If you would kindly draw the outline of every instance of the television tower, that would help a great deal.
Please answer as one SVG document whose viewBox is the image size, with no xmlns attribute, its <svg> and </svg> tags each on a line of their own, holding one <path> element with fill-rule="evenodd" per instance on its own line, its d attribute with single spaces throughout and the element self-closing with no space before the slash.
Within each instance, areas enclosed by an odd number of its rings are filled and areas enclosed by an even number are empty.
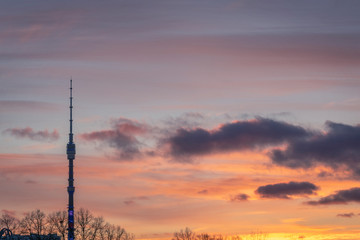
<svg viewBox="0 0 360 240">
<path fill-rule="evenodd" d="M 72 101 L 73 97 L 72 96 L 72 78 L 70 81 L 70 126 L 69 141 L 67 145 L 67 157 L 69 161 L 69 172 L 68 185 L 67 189 L 69 198 L 67 199 L 69 200 L 68 205 L 68 240 L 74 240 L 74 204 L 73 197 L 75 189 L 74 185 L 73 170 L 73 161 L 75 158 L 76 151 L 75 148 L 75 144 L 73 141 L 72 122 L 73 124 L 72 113 L 72 108 L 73 110 Z"/>
</svg>

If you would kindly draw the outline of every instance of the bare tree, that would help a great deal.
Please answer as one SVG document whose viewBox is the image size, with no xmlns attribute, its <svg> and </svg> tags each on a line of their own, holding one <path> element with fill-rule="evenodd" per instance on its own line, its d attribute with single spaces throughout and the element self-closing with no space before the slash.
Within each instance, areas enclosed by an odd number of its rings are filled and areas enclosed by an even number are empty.
<svg viewBox="0 0 360 240">
<path fill-rule="evenodd" d="M 55 233 L 61 236 L 62 240 L 65 240 L 67 231 L 67 211 L 61 211 L 53 212 L 47 215 L 38 209 L 31 212 L 25 213 L 24 217 L 20 221 L 10 214 L 6 212 L 0 216 L 0 227 L 5 227 L 9 229 L 14 233 L 19 230 L 23 234 L 29 235 L 34 234 L 40 235 L 49 234 L 53 234 Z M 76 233 L 76 238 L 79 240 L 134 240 L 135 238 L 134 234 L 127 233 L 124 228 L 109 223 L 105 223 L 103 217 L 94 217 L 92 213 L 89 210 L 81 208 L 75 215 Z M 183 240 L 189 240 L 188 238 Z"/>
<path fill-rule="evenodd" d="M 46 221 L 45 217 L 46 217 L 45 213 L 44 213 L 38 209 L 31 212 L 26 213 L 24 218 L 20 221 L 20 225 L 22 230 L 22 233 L 29 234 L 35 234 L 42 235 L 44 232 L 46 228 Z"/>
<path fill-rule="evenodd" d="M 241 236 L 237 235 L 233 236 L 231 236 L 229 240 L 243 240 L 243 238 Z"/>
<path fill-rule="evenodd" d="M 90 211 L 86 209 L 80 208 L 80 210 L 75 214 L 76 221 L 75 223 L 77 224 L 76 231 L 80 240 L 88 240 L 88 239 L 91 234 L 91 225 L 94 218 Z"/>
<path fill-rule="evenodd" d="M 180 232 L 175 232 L 174 234 L 174 238 L 171 240 L 195 240 L 196 238 L 195 234 L 190 228 L 186 227 L 185 230 L 181 229 Z"/>
<path fill-rule="evenodd" d="M 206 233 L 202 233 L 202 234 L 197 235 L 197 239 L 200 240 L 211 240 L 211 236 L 210 235 Z"/>
<path fill-rule="evenodd" d="M 46 217 L 45 213 L 44 213 L 38 209 L 36 210 L 31 212 L 30 216 L 33 223 L 34 229 L 36 234 L 40 235 L 43 234 L 46 227 Z"/>
<path fill-rule="evenodd" d="M 101 236 L 100 240 L 134 240 L 135 238 L 135 236 L 133 234 L 127 233 L 125 229 L 119 226 L 111 225 L 113 224 L 106 223 L 102 229 L 101 232 L 100 236 Z"/>
<path fill-rule="evenodd" d="M 228 238 L 226 237 L 221 234 L 216 234 L 212 236 L 212 239 L 215 240 L 225 240 Z"/>
<path fill-rule="evenodd" d="M 115 231 L 115 240 L 122 240 L 126 234 L 126 233 L 125 229 L 119 226 L 116 226 Z"/>
<path fill-rule="evenodd" d="M 186 230 L 180 230 L 179 232 L 175 232 L 173 237 L 172 240 L 254 240 L 251 238 L 247 239 L 247 238 L 244 239 L 238 235 L 230 236 L 228 236 L 220 234 L 214 234 L 212 235 L 207 233 L 203 233 L 197 234 L 193 232 L 188 228 L 184 229 Z M 266 240 L 265 239 L 259 238 L 255 240 Z M 250 236 L 254 236 L 257 234 L 253 234 Z M 263 233 L 257 235 L 261 236 L 260 235 Z"/>
<path fill-rule="evenodd" d="M 103 240 L 114 240 L 115 238 L 115 233 L 116 227 L 114 225 L 107 223 L 104 225 L 103 232 Z"/>
<path fill-rule="evenodd" d="M 2 214 L 0 218 L 0 226 L 4 227 L 10 230 L 14 234 L 16 234 L 17 229 L 18 231 L 20 221 L 15 217 L 6 212 Z"/>
<path fill-rule="evenodd" d="M 91 225 L 91 232 L 90 230 L 89 240 L 95 240 L 99 238 L 100 238 L 100 232 L 103 230 L 104 226 L 104 221 L 103 217 L 95 217 L 92 222 Z"/>
<path fill-rule="evenodd" d="M 260 231 L 256 231 L 258 232 L 253 232 L 249 234 L 245 237 L 245 240 L 266 240 L 268 238 L 268 234 Z"/>
<path fill-rule="evenodd" d="M 135 239 L 135 235 L 134 234 L 125 232 L 123 236 L 122 234 L 122 240 L 134 240 Z"/>
<path fill-rule="evenodd" d="M 54 233 L 54 232 L 60 235 L 62 239 L 63 240 L 65 240 L 65 236 L 67 231 L 67 212 L 65 211 L 58 211 L 56 212 L 51 213 L 47 216 L 48 228 L 48 233 Z"/>
<path fill-rule="evenodd" d="M 32 228 L 32 224 L 30 220 L 30 213 L 26 213 L 24 218 L 22 220 L 21 218 L 20 225 L 20 230 L 22 234 L 31 234 L 33 233 Z"/>
<path fill-rule="evenodd" d="M 241 238 L 239 239 L 235 239 L 234 237 L 234 239 L 224 236 L 220 234 L 209 235 L 208 233 L 202 233 L 197 235 L 196 236 L 196 240 L 241 240 Z"/>
</svg>

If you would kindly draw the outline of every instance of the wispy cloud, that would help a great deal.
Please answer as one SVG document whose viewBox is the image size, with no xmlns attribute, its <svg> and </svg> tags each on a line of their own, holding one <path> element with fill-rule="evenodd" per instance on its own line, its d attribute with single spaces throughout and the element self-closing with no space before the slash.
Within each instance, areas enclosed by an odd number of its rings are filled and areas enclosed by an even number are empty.
<svg viewBox="0 0 360 240">
<path fill-rule="evenodd" d="M 139 201 L 149 200 L 149 197 L 145 196 L 135 196 L 137 197 L 132 197 L 128 198 L 122 202 L 126 205 L 133 205 L 137 203 Z"/>
<path fill-rule="evenodd" d="M 259 187 L 256 191 L 256 193 L 260 195 L 263 198 L 272 198 L 291 199 L 292 196 L 300 196 L 316 194 L 316 190 L 320 189 L 318 187 L 312 183 L 308 182 L 290 182 L 288 183 L 280 183 L 267 185 Z"/>
<path fill-rule="evenodd" d="M 203 190 L 196 192 L 199 194 L 208 194 L 208 190 L 207 189 L 203 189 Z"/>
<path fill-rule="evenodd" d="M 20 138 L 26 138 L 37 141 L 54 141 L 59 139 L 59 134 L 57 130 L 52 130 L 54 131 L 50 132 L 47 130 L 34 131 L 32 128 L 28 127 L 24 128 L 12 128 L 6 129 L 3 133 L 12 135 L 13 136 Z"/>
<path fill-rule="evenodd" d="M 168 126 L 173 129 L 176 128 L 181 128 L 188 127 L 190 128 L 199 126 L 201 121 L 204 120 L 205 120 L 205 118 L 201 113 L 195 112 L 188 112 L 178 117 L 170 117 L 164 121 L 164 123 L 167 127 Z"/>
<path fill-rule="evenodd" d="M 91 132 L 89 133 L 83 133 L 79 137 L 86 141 L 99 141 L 116 150 L 118 158 L 124 160 L 132 160 L 136 157 L 141 157 L 142 155 L 141 150 L 142 146 L 141 142 L 137 138 L 137 136 L 141 136 L 145 134 L 149 131 L 149 127 L 145 124 L 139 123 L 139 122 L 123 118 L 116 119 L 118 120 L 113 120 L 111 129 Z"/>
<path fill-rule="evenodd" d="M 351 218 L 355 216 L 357 216 L 353 213 L 341 213 L 343 214 L 338 214 L 335 216 L 340 217 L 347 218 Z"/>
<path fill-rule="evenodd" d="M 249 195 L 242 193 L 238 194 L 233 196 L 231 196 L 230 201 L 234 202 L 238 202 L 247 201 L 249 199 Z"/>
</svg>

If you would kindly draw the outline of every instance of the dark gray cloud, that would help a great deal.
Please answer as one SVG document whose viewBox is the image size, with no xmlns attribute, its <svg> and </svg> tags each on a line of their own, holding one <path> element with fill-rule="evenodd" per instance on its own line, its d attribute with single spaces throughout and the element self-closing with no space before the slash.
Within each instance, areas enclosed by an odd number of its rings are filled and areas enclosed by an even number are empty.
<svg viewBox="0 0 360 240">
<path fill-rule="evenodd" d="M 25 127 L 27 128 L 12 128 L 6 129 L 3 133 L 12 135 L 13 136 L 20 138 L 26 138 L 37 141 L 54 141 L 58 139 L 59 139 L 59 134 L 57 130 L 53 130 L 53 132 L 49 132 L 48 130 L 39 131 L 35 131 L 31 128 L 29 127 Z"/>
<path fill-rule="evenodd" d="M 238 194 L 234 196 L 231 197 L 230 201 L 235 202 L 243 201 L 247 201 L 249 198 L 249 196 L 247 194 L 241 193 L 239 194 Z"/>
<path fill-rule="evenodd" d="M 256 193 L 260 195 L 263 198 L 272 198 L 291 199 L 291 196 L 297 195 L 299 196 L 316 194 L 316 190 L 320 188 L 315 185 L 309 182 L 290 182 L 288 183 L 282 183 L 272 184 L 264 186 L 259 187 L 256 191 Z"/>
<path fill-rule="evenodd" d="M 350 189 L 337 191 L 336 193 L 323 197 L 316 201 L 310 201 L 306 202 L 306 204 L 311 205 L 323 205 L 342 204 L 346 204 L 350 202 L 359 202 L 360 204 L 360 188 L 352 188 Z"/>
<path fill-rule="evenodd" d="M 318 133 L 312 137 L 300 138 L 290 141 L 288 147 L 284 150 L 275 149 L 270 154 L 272 161 L 276 164 L 293 168 L 308 168 L 319 163 L 327 165 L 335 169 L 341 166 L 345 166 L 354 173 L 354 175 L 360 176 L 360 125 L 354 126 L 331 122 L 327 122 L 326 126 L 328 130 L 326 133 Z"/>
<path fill-rule="evenodd" d="M 188 157 L 209 154 L 215 152 L 225 152 L 252 149 L 260 149 L 267 146 L 272 146 L 283 143 L 287 141 L 294 140 L 298 138 L 303 138 L 311 135 L 308 131 L 301 127 L 292 125 L 287 123 L 258 117 L 257 119 L 246 121 L 239 121 L 225 124 L 216 129 L 208 130 L 202 128 L 190 129 L 181 128 L 177 130 L 176 134 L 169 137 L 164 141 L 170 146 L 170 154 L 174 157 Z"/>
<path fill-rule="evenodd" d="M 120 118 L 112 122 L 112 129 L 106 130 L 96 131 L 88 133 L 81 134 L 80 136 L 83 140 L 90 141 L 99 141 L 105 143 L 110 147 L 116 149 L 118 157 L 123 160 L 131 160 L 138 157 L 141 157 L 142 154 L 141 149 L 142 143 L 135 137 L 143 135 L 147 133 L 149 129 L 147 125 L 134 121 L 128 119 Z"/>
</svg>

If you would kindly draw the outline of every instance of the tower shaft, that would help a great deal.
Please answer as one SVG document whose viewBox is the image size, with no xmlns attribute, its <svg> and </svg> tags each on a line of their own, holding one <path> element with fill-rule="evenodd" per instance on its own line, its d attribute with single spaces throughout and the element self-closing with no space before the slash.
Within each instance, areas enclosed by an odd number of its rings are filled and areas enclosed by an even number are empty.
<svg viewBox="0 0 360 240">
<path fill-rule="evenodd" d="M 75 158 L 76 151 L 75 147 L 75 143 L 73 141 L 73 131 L 72 133 L 73 128 L 72 123 L 73 123 L 72 114 L 73 105 L 72 104 L 73 97 L 72 96 L 72 78 L 70 81 L 70 124 L 69 141 L 67 145 L 67 158 L 69 162 L 69 174 L 67 191 L 68 193 L 68 240 L 74 240 L 74 207 L 74 193 L 75 189 L 74 184 L 73 161 Z"/>
</svg>

